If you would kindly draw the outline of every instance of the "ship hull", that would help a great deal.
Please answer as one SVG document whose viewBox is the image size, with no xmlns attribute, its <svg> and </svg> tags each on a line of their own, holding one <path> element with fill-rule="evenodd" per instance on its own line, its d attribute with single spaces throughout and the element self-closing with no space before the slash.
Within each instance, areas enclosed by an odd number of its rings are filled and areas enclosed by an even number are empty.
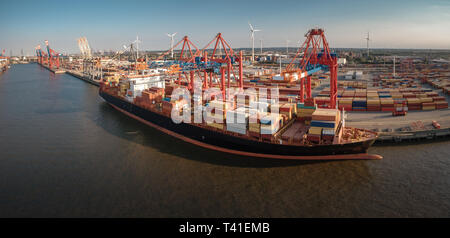
<svg viewBox="0 0 450 238">
<path fill-rule="evenodd" d="M 190 143 L 210 149 L 224 152 L 246 156 L 279 159 L 327 160 L 340 159 L 380 159 L 380 156 L 367 154 L 368 149 L 374 142 L 376 138 L 352 143 L 326 145 L 304 146 L 284 144 L 278 144 L 267 142 L 254 140 L 243 137 L 238 137 L 226 134 L 210 129 L 184 123 L 175 124 L 171 118 L 158 113 L 143 108 L 116 97 L 100 91 L 100 96 L 108 103 L 116 109 L 129 116 L 161 131 L 165 133 Z"/>
</svg>

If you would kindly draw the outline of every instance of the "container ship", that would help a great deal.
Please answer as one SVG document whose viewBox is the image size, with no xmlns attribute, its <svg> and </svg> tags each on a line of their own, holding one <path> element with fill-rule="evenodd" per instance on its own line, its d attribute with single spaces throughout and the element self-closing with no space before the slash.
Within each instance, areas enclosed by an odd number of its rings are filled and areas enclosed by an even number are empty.
<svg viewBox="0 0 450 238">
<path fill-rule="evenodd" d="M 167 82 L 156 74 L 151 75 L 129 75 L 119 79 L 104 81 L 100 85 L 99 94 L 106 102 L 119 111 L 162 132 L 198 146 L 218 151 L 245 156 L 278 159 L 317 160 L 360 159 L 381 159 L 380 155 L 371 155 L 367 153 L 368 149 L 374 142 L 378 136 L 376 132 L 363 129 L 346 127 L 344 112 L 337 109 L 318 108 L 314 98 L 310 98 L 302 103 L 291 101 L 277 103 L 279 112 L 275 113 L 272 107 L 275 103 L 273 99 L 261 100 L 261 95 L 245 93 L 238 90 L 232 95 L 227 95 L 226 100 L 222 100 L 210 95 L 209 100 L 192 98 L 188 99 L 173 97 L 173 91 L 184 86 Z M 200 121 L 182 122 L 175 121 L 171 115 L 176 114 L 189 113 L 189 119 L 196 117 L 195 111 L 200 111 Z M 240 96 L 246 100 L 236 100 Z"/>
<path fill-rule="evenodd" d="M 210 149 L 245 156 L 279 159 L 320 160 L 347 159 L 380 159 L 381 156 L 367 154 L 368 149 L 378 137 L 377 133 L 368 130 L 346 127 L 344 112 L 339 111 L 336 104 L 337 90 L 337 55 L 331 51 L 325 38 L 323 29 L 317 28 L 308 31 L 307 38 L 285 70 L 278 75 L 272 75 L 261 83 L 258 79 L 244 78 L 244 61 L 243 50 L 237 54 L 219 32 L 201 51 L 186 36 L 168 51 L 160 55 L 151 65 L 156 66 L 147 70 L 147 64 L 142 60 L 136 60 L 132 69 L 125 74 L 119 74 L 119 78 L 109 77 L 101 83 L 99 94 L 105 101 L 118 110 L 165 133 L 190 143 Z M 329 102 L 317 101 L 311 94 L 312 76 L 320 72 L 329 72 L 330 84 Z M 178 60 L 162 60 L 178 45 L 182 46 Z M 214 50 L 209 51 L 205 50 L 214 45 Z"/>
</svg>

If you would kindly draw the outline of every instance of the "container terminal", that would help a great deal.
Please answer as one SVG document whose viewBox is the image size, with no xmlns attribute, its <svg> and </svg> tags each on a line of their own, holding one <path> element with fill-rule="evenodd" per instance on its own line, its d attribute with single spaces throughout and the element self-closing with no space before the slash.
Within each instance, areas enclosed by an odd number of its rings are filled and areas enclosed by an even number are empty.
<svg viewBox="0 0 450 238">
<path fill-rule="evenodd" d="M 184 108 L 178 102 L 168 105 L 171 101 L 169 95 L 175 89 L 181 87 L 193 91 L 196 78 L 201 81 L 200 89 L 217 88 L 224 99 L 236 98 L 248 88 L 276 88 L 279 92 L 280 118 L 268 121 L 279 121 L 279 126 L 275 129 L 273 124 L 268 124 L 270 133 L 266 134 L 262 133 L 262 124 L 255 126 L 248 122 L 244 127 L 227 123 L 227 116 L 235 116 L 241 113 L 239 107 L 249 107 L 251 100 L 258 99 L 261 95 L 244 95 L 246 105 L 236 105 L 236 102 L 222 105 L 223 124 L 217 123 L 209 124 L 215 130 L 221 130 L 228 134 L 240 136 L 244 135 L 257 140 L 278 144 L 327 145 L 343 143 L 343 138 L 350 138 L 354 132 L 337 129 L 347 127 L 376 132 L 376 142 L 395 142 L 446 137 L 450 135 L 450 120 L 448 105 L 450 86 L 450 74 L 449 63 L 440 61 L 425 62 L 417 57 L 382 56 L 383 63 L 378 62 L 363 64 L 347 63 L 347 59 L 355 57 L 354 53 L 345 52 L 340 56 L 335 52 L 327 51 L 327 45 L 311 49 L 308 45 L 314 37 L 323 35 L 322 29 L 310 29 L 304 44 L 295 52 L 284 55 L 274 51 L 268 51 L 255 55 L 240 50 L 237 54 L 219 32 L 206 46 L 200 49 L 186 36 L 166 51 L 139 55 L 138 47 L 133 42 L 126 50 L 105 56 L 94 55 L 85 36 L 78 39 L 81 56 L 65 56 L 52 49 L 47 40 L 45 52 L 38 44 L 36 48 L 36 62 L 55 74 L 66 73 L 100 87 L 103 95 L 107 92 L 123 98 L 127 102 L 147 109 L 165 111 L 164 106 Z M 331 112 L 326 110 L 334 110 L 331 126 L 316 118 Z M 212 100 L 203 102 L 202 106 L 217 103 Z M 326 58 L 334 59 L 334 64 L 327 64 Z M 361 140 L 358 136 L 353 135 L 353 140 Z M 266 106 L 270 108 L 270 96 Z M 252 116 L 247 114 L 243 113 L 245 118 Z M 164 89 L 162 94 L 157 88 Z M 341 135 L 344 131 L 350 135 Z"/>
</svg>

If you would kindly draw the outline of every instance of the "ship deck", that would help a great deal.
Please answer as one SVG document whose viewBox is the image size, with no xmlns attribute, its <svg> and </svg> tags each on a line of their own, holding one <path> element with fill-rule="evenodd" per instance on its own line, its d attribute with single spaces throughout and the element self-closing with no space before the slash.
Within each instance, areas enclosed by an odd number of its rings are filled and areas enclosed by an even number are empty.
<svg viewBox="0 0 450 238">
<path fill-rule="evenodd" d="M 332 141 L 332 137 L 327 137 L 326 141 L 316 140 L 316 136 L 313 137 L 315 142 L 310 141 L 308 136 L 303 138 L 304 144 L 299 144 L 289 143 L 285 144 L 281 138 L 283 133 L 287 131 L 292 126 L 299 126 L 294 119 L 283 123 L 284 125 L 276 134 L 260 135 L 257 139 L 250 136 L 248 129 L 245 134 L 241 134 L 230 132 L 221 127 L 204 123 L 175 123 L 166 111 L 162 110 L 158 110 L 162 105 L 156 104 L 144 105 L 132 103 L 116 94 L 110 94 L 100 89 L 99 94 L 103 98 L 113 107 L 127 115 L 167 134 L 180 139 L 186 142 L 210 149 L 228 153 L 254 157 L 281 159 L 310 160 L 316 159 L 323 160 L 348 159 L 379 159 L 382 157 L 375 155 L 368 155 L 367 150 L 373 144 L 377 137 L 377 133 L 372 132 L 362 129 L 342 127 L 341 123 L 337 126 L 338 137 L 345 139 L 336 143 Z"/>
<path fill-rule="evenodd" d="M 223 134 L 254 141 L 263 141 L 267 143 L 288 145 L 297 146 L 311 146 L 324 145 L 347 144 L 358 142 L 373 140 L 377 138 L 377 133 L 369 130 L 346 127 L 342 128 L 341 122 L 336 130 L 337 132 L 332 142 L 323 144 L 321 143 L 315 143 L 308 141 L 305 137 L 310 127 L 310 126 L 300 121 L 296 120 L 294 116 L 290 121 L 288 121 L 269 139 L 265 138 L 261 136 L 257 137 L 251 136 L 248 129 L 246 134 L 242 134 L 229 131 L 225 129 L 220 129 L 210 126 L 206 122 L 200 123 L 190 123 L 191 125 L 218 132 Z M 145 109 L 166 117 L 168 117 L 159 109 L 155 107 Z M 350 134 L 343 138 L 344 131 Z M 121 100 L 125 100 L 125 99 L 114 95 Z"/>
</svg>

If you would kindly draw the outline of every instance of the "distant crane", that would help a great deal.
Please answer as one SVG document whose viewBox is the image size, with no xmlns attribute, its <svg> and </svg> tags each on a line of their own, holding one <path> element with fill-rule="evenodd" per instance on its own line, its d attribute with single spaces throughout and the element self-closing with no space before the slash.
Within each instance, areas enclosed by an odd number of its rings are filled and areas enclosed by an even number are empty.
<svg viewBox="0 0 450 238">
<path fill-rule="evenodd" d="M 103 60 L 102 62 L 106 65 L 110 65 L 112 64 L 116 66 L 119 66 L 120 64 L 120 56 L 126 51 L 130 50 L 131 46 L 131 45 L 129 46 L 123 45 L 123 49 L 120 50 L 115 52 L 113 56 L 111 58 Z M 107 68 L 108 73 L 110 69 L 111 68 Z M 116 58 L 119 61 L 118 63 L 116 60 Z"/>
<path fill-rule="evenodd" d="M 89 45 L 88 41 L 86 37 L 81 37 L 77 39 L 78 45 L 82 55 L 83 59 L 82 71 L 87 74 L 90 75 L 93 70 L 93 60 L 92 62 L 93 56 L 92 51 Z"/>
<path fill-rule="evenodd" d="M 49 68 L 53 68 L 53 66 L 57 66 L 55 67 L 58 68 L 60 67 L 60 56 L 62 56 L 61 54 L 50 48 L 48 41 L 49 40 L 45 40 L 45 43 L 46 45 L 49 58 L 49 60 L 48 65 L 49 63 Z"/>
<path fill-rule="evenodd" d="M 10 58 L 6 56 L 5 49 L 3 49 L 1 53 L 0 51 L 0 59 L 6 59 L 6 60 Z"/>
<path fill-rule="evenodd" d="M 171 52 L 171 56 L 172 60 L 174 56 L 173 50 L 174 40 L 174 36 L 178 33 L 176 32 L 172 34 L 167 33 L 167 36 L 171 38 L 171 42 L 170 46 Z"/>
<path fill-rule="evenodd" d="M 250 29 L 252 44 L 252 63 L 254 60 L 254 38 L 255 40 L 254 36 L 254 33 L 262 30 L 257 29 L 254 29 L 254 28 L 249 21 L 248 23 L 250 27 Z"/>
<path fill-rule="evenodd" d="M 36 54 L 38 63 L 42 63 L 39 61 L 41 61 L 39 49 L 40 49 L 40 46 L 39 45 L 35 47 Z"/>
<path fill-rule="evenodd" d="M 48 60 L 48 55 L 42 50 L 40 45 L 39 45 L 35 47 L 36 51 L 36 54 L 38 58 L 38 63 L 43 64 L 47 64 Z"/>
<path fill-rule="evenodd" d="M 83 57 L 83 58 L 88 59 L 92 58 L 92 55 L 90 47 L 86 37 L 81 37 L 77 39 L 78 45 L 80 50 Z"/>
</svg>

